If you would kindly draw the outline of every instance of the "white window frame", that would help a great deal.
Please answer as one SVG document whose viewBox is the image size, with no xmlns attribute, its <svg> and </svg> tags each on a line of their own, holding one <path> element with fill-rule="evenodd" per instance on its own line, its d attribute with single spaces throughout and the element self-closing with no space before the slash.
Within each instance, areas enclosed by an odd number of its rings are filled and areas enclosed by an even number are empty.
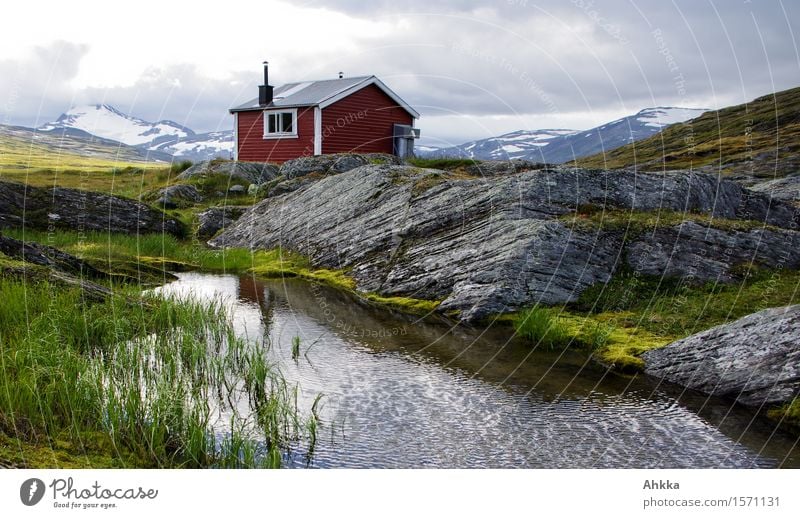
<svg viewBox="0 0 800 518">
<path fill-rule="evenodd" d="M 294 138 L 298 138 L 298 125 L 297 108 L 284 108 L 282 109 L 277 109 L 265 110 L 263 113 L 263 139 L 269 139 Z M 293 122 L 292 127 L 293 132 L 284 132 L 268 133 L 268 129 L 269 115 L 279 113 L 291 113 Z"/>
</svg>

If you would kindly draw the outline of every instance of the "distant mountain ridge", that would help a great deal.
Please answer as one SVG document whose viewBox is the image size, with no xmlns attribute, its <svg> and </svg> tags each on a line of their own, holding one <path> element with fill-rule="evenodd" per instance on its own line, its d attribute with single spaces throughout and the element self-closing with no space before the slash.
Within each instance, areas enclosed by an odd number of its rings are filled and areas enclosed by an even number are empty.
<svg viewBox="0 0 800 518">
<path fill-rule="evenodd" d="M 233 148 L 233 131 L 229 130 L 198 134 L 189 128 L 170 120 L 163 120 L 152 122 L 128 115 L 107 104 L 74 106 L 54 121 L 36 128 L 39 133 L 54 133 L 76 137 L 92 136 L 149 151 L 159 156 L 169 155 L 178 158 L 196 161 L 219 157 L 230 158 Z"/>
<path fill-rule="evenodd" d="M 800 86 L 762 96 L 746 103 L 707 112 L 685 124 L 671 125 L 658 135 L 615 149 L 585 157 L 577 162 L 582 167 L 619 168 L 635 168 L 646 171 L 693 168 L 728 174 L 745 182 L 797 174 L 800 169 Z"/>
<path fill-rule="evenodd" d="M 563 163 L 618 147 L 647 138 L 659 132 L 667 126 L 694 118 L 707 110 L 701 109 L 674 107 L 656 107 L 642 110 L 635 114 L 615 120 L 585 131 L 563 129 L 521 130 L 495 137 L 469 142 L 456 146 L 440 149 L 424 149 L 417 154 L 424 157 L 452 157 L 471 158 L 483 160 L 500 160 L 523 159 L 551 163 Z"/>
<path fill-rule="evenodd" d="M 426 152 L 423 147 L 421 155 L 433 158 L 445 157 L 460 157 L 487 160 L 498 160 L 521 159 L 529 158 L 541 148 L 548 145 L 553 139 L 574 134 L 578 132 L 577 130 L 563 129 L 543 129 L 539 130 L 520 130 L 494 137 L 469 142 L 456 146 L 441 149 L 431 148 Z"/>
<path fill-rule="evenodd" d="M 171 162 L 174 158 L 169 154 L 128 145 L 120 142 L 99 137 L 78 129 L 69 129 L 45 131 L 41 131 L 31 128 L 16 126 L 0 125 L 0 140 L 11 149 L 23 150 L 30 146 L 35 146 L 45 152 L 55 156 L 70 155 L 114 161 L 137 162 Z"/>
</svg>

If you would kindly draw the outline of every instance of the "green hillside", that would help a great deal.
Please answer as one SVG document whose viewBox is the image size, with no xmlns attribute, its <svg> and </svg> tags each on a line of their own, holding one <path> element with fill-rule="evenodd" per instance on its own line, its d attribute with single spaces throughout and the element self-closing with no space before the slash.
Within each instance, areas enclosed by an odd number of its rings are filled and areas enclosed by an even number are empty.
<svg viewBox="0 0 800 518">
<path fill-rule="evenodd" d="M 0 174 L 9 174 L 39 169 L 67 170 L 76 169 L 87 171 L 107 170 L 114 167 L 121 168 L 132 166 L 140 167 L 151 162 L 141 150 L 109 141 L 93 140 L 65 135 L 51 135 L 40 133 L 24 128 L 0 125 Z M 165 166 L 163 162 L 157 165 Z"/>
<path fill-rule="evenodd" d="M 28 129 L 0 125 L 0 180 L 24 183 L 34 186 L 45 187 L 56 185 L 136 198 L 144 191 L 163 185 L 170 174 L 172 163 L 147 161 L 141 151 L 127 146 L 69 136 L 38 134 Z"/>
<path fill-rule="evenodd" d="M 577 160 L 579 166 L 612 169 L 634 167 L 646 171 L 656 171 L 670 169 L 703 168 L 743 177 L 768 178 L 787 175 L 800 170 L 800 87 L 757 98 L 748 103 L 707 112 L 695 119 L 668 127 L 658 134 L 646 139 L 603 153 Z"/>
</svg>

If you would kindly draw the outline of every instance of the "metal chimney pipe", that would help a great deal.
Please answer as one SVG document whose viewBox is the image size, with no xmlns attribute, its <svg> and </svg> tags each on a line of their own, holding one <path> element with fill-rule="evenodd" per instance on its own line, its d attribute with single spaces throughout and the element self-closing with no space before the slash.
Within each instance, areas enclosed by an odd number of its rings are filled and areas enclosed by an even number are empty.
<svg viewBox="0 0 800 518">
<path fill-rule="evenodd" d="M 269 85 L 268 74 L 268 61 L 263 61 L 264 69 L 264 84 L 259 86 L 259 106 L 267 106 L 272 102 L 273 98 L 273 86 Z"/>
</svg>

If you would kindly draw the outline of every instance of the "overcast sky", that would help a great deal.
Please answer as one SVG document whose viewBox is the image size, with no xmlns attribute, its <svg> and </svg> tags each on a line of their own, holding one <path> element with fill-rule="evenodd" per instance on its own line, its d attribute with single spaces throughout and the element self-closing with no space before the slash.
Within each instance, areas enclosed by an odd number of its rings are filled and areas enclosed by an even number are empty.
<svg viewBox="0 0 800 518">
<path fill-rule="evenodd" d="M 788 0 L 685 0 L 614 0 L 467 0 L 439 2 L 433 0 L 225 1 L 212 10 L 209 4 L 139 0 L 123 12 L 106 1 L 17 2 L 3 7 L 3 29 L 0 33 L 0 123 L 36 126 L 54 119 L 73 104 L 110 103 L 122 111 L 148 120 L 171 119 L 200 132 L 233 127 L 227 108 L 256 96 L 264 58 L 270 61 L 271 84 L 335 77 L 340 70 L 347 75 L 377 75 L 423 115 L 418 123 L 427 144 L 443 146 L 520 129 L 559 128 L 583 129 L 653 106 L 721 107 L 800 85 L 800 55 L 798 51 L 800 3 Z"/>
</svg>

